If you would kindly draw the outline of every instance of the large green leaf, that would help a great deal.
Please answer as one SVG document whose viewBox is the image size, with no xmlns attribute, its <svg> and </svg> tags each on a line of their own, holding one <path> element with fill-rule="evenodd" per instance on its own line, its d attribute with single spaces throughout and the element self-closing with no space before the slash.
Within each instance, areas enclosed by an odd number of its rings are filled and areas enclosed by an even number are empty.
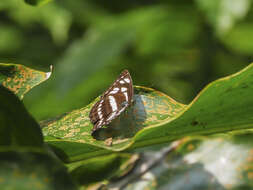
<svg viewBox="0 0 253 190">
<path fill-rule="evenodd" d="M 71 190 L 73 189 L 77 189 L 66 169 L 60 162 L 41 151 L 36 149 L 32 150 L 22 149 L 17 150 L 8 148 L 1 147 L 0 150 L 0 189 L 5 190 L 15 189 L 24 190 L 39 190 L 37 189 L 46 190 L 50 190 L 67 189 Z"/>
<path fill-rule="evenodd" d="M 76 110 L 62 117 L 62 118 L 45 125 L 43 131 L 45 136 L 52 136 L 56 138 L 47 139 L 47 142 L 58 150 L 64 157 L 66 161 L 72 161 L 96 155 L 103 154 L 113 151 L 119 151 L 128 148 L 140 147 L 159 143 L 168 142 L 181 137 L 196 134 L 209 134 L 216 133 L 238 129 L 244 129 L 253 127 L 253 118 L 251 117 L 253 109 L 253 101 L 252 97 L 253 89 L 253 63 L 250 66 L 235 74 L 216 81 L 207 86 L 188 106 L 184 106 L 176 102 L 163 94 L 153 90 L 139 87 L 135 87 L 135 104 L 107 130 L 101 130 L 103 136 L 105 140 L 96 140 L 90 134 L 92 127 L 88 117 L 89 112 L 93 103 L 80 110 Z M 112 142 L 108 143 L 109 137 L 113 137 Z"/>
<path fill-rule="evenodd" d="M 253 63 L 241 71 L 233 75 L 215 81 L 208 85 L 187 107 L 181 115 L 174 120 L 164 125 L 156 126 L 152 126 L 138 133 L 135 137 L 135 142 L 134 146 L 142 146 L 161 142 L 170 141 L 183 136 L 195 134 L 209 134 L 240 129 L 253 128 L 253 118 L 251 117 L 253 110 L 253 100 L 252 96 L 253 90 Z"/>
<path fill-rule="evenodd" d="M 5 146 L 9 145 L 38 147 L 42 147 L 43 143 L 43 138 L 41 130 L 39 125 L 32 117 L 27 111 L 21 101 L 10 91 L 6 88 L 0 85 L 0 142 L 0 146 L 5 145 Z"/>
<path fill-rule="evenodd" d="M 90 123 L 88 115 L 93 103 L 82 109 L 73 111 L 73 112 L 63 115 L 55 121 L 51 121 L 43 124 L 43 131 L 45 136 L 52 136 L 59 139 L 55 139 L 49 138 L 47 142 L 61 150 L 66 154 L 64 158 L 69 161 L 72 160 L 76 160 L 96 155 L 97 153 L 106 152 L 109 150 L 117 150 L 124 149 L 131 142 L 131 138 L 140 130 L 151 125 L 157 125 L 170 120 L 178 114 L 185 106 L 176 102 L 167 96 L 161 93 L 151 89 L 142 87 L 135 87 L 135 103 L 130 109 L 117 120 L 114 121 L 112 125 L 115 126 L 107 129 L 102 129 L 98 137 L 107 140 L 96 140 L 91 135 L 92 124 Z M 114 138 L 110 141 L 111 135 Z"/>
<path fill-rule="evenodd" d="M 0 63 L 0 84 L 1 84 L 12 91 L 14 93 L 21 99 L 22 99 L 25 93 L 26 93 L 32 88 L 49 78 L 51 74 L 51 72 L 45 73 L 46 72 L 37 71 L 21 65 L 15 64 L 6 64 Z"/>
</svg>

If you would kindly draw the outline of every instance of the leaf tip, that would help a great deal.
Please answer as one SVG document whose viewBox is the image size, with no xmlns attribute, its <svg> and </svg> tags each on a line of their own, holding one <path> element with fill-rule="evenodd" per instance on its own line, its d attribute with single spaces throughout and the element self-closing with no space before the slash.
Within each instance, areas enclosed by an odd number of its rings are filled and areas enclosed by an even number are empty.
<svg viewBox="0 0 253 190">
<path fill-rule="evenodd" d="M 53 65 L 50 65 L 50 72 L 47 72 L 46 75 L 46 79 L 49 79 L 53 71 Z"/>
</svg>

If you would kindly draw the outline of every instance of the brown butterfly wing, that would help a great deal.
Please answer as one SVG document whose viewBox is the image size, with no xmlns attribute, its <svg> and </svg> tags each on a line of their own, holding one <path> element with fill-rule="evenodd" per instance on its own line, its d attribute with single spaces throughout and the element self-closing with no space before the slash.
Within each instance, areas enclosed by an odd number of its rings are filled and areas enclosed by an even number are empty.
<svg viewBox="0 0 253 190">
<path fill-rule="evenodd" d="M 90 119 L 94 126 L 92 130 L 92 132 L 93 132 L 105 125 L 107 125 L 114 119 L 118 116 L 132 103 L 133 99 L 133 88 L 131 76 L 127 70 L 124 70 L 111 86 L 108 89 L 100 98 L 100 99 L 92 108 L 89 115 Z"/>
</svg>

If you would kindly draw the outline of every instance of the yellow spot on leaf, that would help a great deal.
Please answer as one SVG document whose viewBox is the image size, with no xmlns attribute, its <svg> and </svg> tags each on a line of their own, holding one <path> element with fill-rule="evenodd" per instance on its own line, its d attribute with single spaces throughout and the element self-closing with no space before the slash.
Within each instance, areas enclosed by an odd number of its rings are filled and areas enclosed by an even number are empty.
<svg viewBox="0 0 253 190">
<path fill-rule="evenodd" d="M 13 172 L 13 176 L 16 177 L 22 177 L 22 173 L 18 170 L 16 170 Z"/>
<path fill-rule="evenodd" d="M 249 172 L 248 175 L 248 179 L 253 180 L 253 172 Z"/>
<path fill-rule="evenodd" d="M 67 138 L 75 136 L 73 134 L 73 133 L 69 133 L 65 135 L 64 138 Z"/>
<path fill-rule="evenodd" d="M 35 185 L 37 189 L 42 189 L 44 186 L 42 183 L 36 182 Z"/>
<path fill-rule="evenodd" d="M 67 130 L 68 128 L 68 126 L 66 125 L 64 125 L 60 127 L 59 130 Z"/>
<path fill-rule="evenodd" d="M 89 133 L 88 132 L 84 132 L 80 134 L 83 136 L 89 135 Z"/>
<path fill-rule="evenodd" d="M 5 180 L 2 178 L 0 178 L 0 183 L 3 183 Z"/>
<path fill-rule="evenodd" d="M 192 151 L 194 148 L 193 144 L 189 144 L 187 147 L 188 152 L 189 151 Z"/>
<path fill-rule="evenodd" d="M 157 119 L 157 117 L 153 115 L 149 116 L 151 117 L 148 117 L 146 121 L 148 122 L 152 121 L 156 121 Z"/>
<path fill-rule="evenodd" d="M 70 131 L 71 133 L 75 133 L 80 132 L 80 128 L 76 128 L 78 129 L 71 129 Z"/>
<path fill-rule="evenodd" d="M 252 162 L 253 160 L 253 150 L 250 150 L 249 155 L 247 159 L 248 162 Z"/>
<path fill-rule="evenodd" d="M 32 173 L 31 176 L 32 179 L 35 179 L 37 177 L 36 173 Z"/>
<path fill-rule="evenodd" d="M 43 177 L 43 181 L 46 183 L 50 182 L 49 181 L 49 178 L 45 177 L 44 179 Z"/>
</svg>

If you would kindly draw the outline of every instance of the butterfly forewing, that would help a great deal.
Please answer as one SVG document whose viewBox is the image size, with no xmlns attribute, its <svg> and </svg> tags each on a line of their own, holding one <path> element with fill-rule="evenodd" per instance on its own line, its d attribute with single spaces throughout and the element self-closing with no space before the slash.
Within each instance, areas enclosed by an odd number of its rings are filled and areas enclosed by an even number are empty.
<svg viewBox="0 0 253 190">
<path fill-rule="evenodd" d="M 105 125 L 107 125 L 114 119 L 118 116 L 132 103 L 133 99 L 133 86 L 131 77 L 128 71 L 124 70 L 116 80 L 100 98 L 100 99 L 92 108 L 89 115 L 90 119 L 94 126 L 92 130 L 92 133 L 98 129 Z"/>
</svg>

